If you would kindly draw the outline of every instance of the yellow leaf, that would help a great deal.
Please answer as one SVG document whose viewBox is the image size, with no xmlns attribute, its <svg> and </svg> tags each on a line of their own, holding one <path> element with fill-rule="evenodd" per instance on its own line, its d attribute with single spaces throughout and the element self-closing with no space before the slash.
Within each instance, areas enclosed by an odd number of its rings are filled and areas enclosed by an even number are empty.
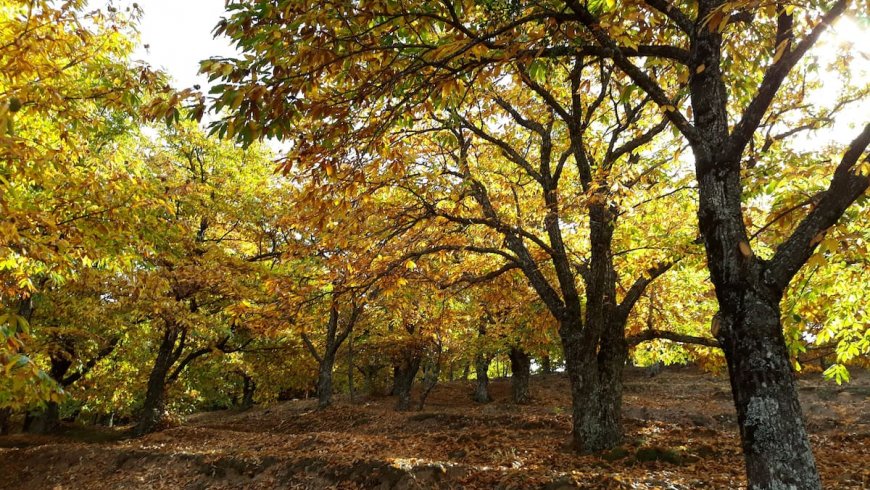
<svg viewBox="0 0 870 490">
<path fill-rule="evenodd" d="M 739 244 L 739 248 L 741 253 L 747 258 L 752 256 L 753 254 L 752 250 L 749 244 L 745 241 L 740 241 Z"/>
<path fill-rule="evenodd" d="M 410 260 L 408 260 L 407 262 L 406 260 L 405 266 L 408 270 L 412 270 L 416 268 L 417 266 L 415 262 Z"/>
<path fill-rule="evenodd" d="M 701 64 L 696 68 L 695 73 L 698 74 L 702 73 L 705 69 L 706 68 L 705 64 Z"/>
</svg>

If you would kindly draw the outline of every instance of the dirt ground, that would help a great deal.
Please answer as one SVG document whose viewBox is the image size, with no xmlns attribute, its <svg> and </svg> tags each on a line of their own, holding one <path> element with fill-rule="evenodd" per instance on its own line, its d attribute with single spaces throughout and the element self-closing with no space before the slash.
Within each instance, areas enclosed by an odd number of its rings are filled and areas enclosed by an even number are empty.
<svg viewBox="0 0 870 490">
<path fill-rule="evenodd" d="M 224 411 L 192 415 L 184 425 L 138 439 L 124 438 L 122 429 L 93 431 L 73 430 L 61 437 L 9 436 L 0 440 L 0 488 L 43 489 L 164 488 L 171 489 L 240 488 L 345 488 L 412 489 L 416 488 L 671 489 L 737 488 L 743 485 L 743 464 L 727 380 L 684 368 L 669 368 L 650 380 L 635 370 L 627 377 L 624 406 L 625 444 L 620 450 L 598 455 L 576 455 L 567 446 L 571 431 L 567 380 L 561 375 L 532 377 L 533 404 L 519 407 L 509 401 L 509 380 L 495 380 L 490 387 L 496 402 L 478 406 L 471 401 L 471 382 L 455 382 L 435 387 L 423 412 L 395 413 L 392 398 L 367 398 L 352 404 L 339 396 L 335 407 L 315 412 L 313 400 L 283 402 L 242 412 Z M 802 402 L 825 489 L 870 489 L 870 373 L 860 371 L 849 385 L 837 386 L 810 374 L 799 381 Z"/>
</svg>

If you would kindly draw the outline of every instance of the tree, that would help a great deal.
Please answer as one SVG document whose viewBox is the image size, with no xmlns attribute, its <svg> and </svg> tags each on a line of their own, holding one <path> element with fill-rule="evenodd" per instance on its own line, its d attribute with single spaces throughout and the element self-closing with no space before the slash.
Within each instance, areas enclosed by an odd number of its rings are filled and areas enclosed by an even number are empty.
<svg viewBox="0 0 870 490">
<path fill-rule="evenodd" d="M 156 347 L 139 420 L 134 430 L 138 436 L 159 428 L 165 412 L 167 388 L 178 380 L 190 364 L 204 356 L 235 351 L 243 348 L 251 342 L 252 332 L 235 312 L 238 305 L 257 300 L 262 293 L 260 279 L 266 272 L 257 261 L 263 238 L 261 206 L 274 184 L 269 181 L 267 154 L 255 148 L 244 150 L 207 138 L 192 123 L 169 127 L 151 149 L 143 149 L 153 167 L 156 192 L 171 196 L 170 206 L 153 209 L 145 229 L 149 230 L 143 245 L 147 251 L 130 275 L 137 316 L 151 336 Z"/>
<path fill-rule="evenodd" d="M 693 150 L 700 198 L 698 221 L 706 249 L 708 264 L 720 308 L 713 330 L 725 350 L 751 488 L 817 488 L 821 486 L 800 409 L 783 333 L 780 303 L 788 285 L 846 209 L 866 191 L 869 182 L 862 155 L 870 142 L 870 124 L 866 125 L 838 161 L 829 188 L 813 197 L 811 209 L 769 258 L 760 258 L 753 250 L 744 218 L 743 170 L 758 155 L 754 150 L 760 127 L 777 124 L 775 112 L 770 112 L 778 96 L 785 96 L 784 82 L 832 21 L 847 11 L 850 2 L 843 0 L 824 7 L 803 4 L 804 18 L 797 17 L 794 6 L 777 5 L 763 8 L 710 0 L 700 2 L 696 12 L 656 2 L 647 2 L 652 13 L 657 11 L 690 47 L 688 57 L 680 62 L 680 69 L 688 69 L 688 86 L 693 122 L 678 107 L 682 104 L 657 76 L 631 62 L 608 30 L 621 23 L 611 14 L 596 15 L 579 2 L 567 2 L 573 14 L 600 46 L 612 51 L 615 64 L 663 108 L 670 122 L 685 136 Z M 768 48 L 745 62 L 733 54 L 749 44 Z M 737 70 L 758 74 L 760 82 L 749 76 L 731 76 Z M 726 42 L 726 32 L 734 37 Z"/>
<path fill-rule="evenodd" d="M 245 61 L 216 60 L 203 68 L 233 84 L 222 91 L 217 105 L 226 105 L 240 94 L 278 93 L 280 100 L 264 112 L 262 99 L 252 97 L 218 126 L 222 131 L 251 120 L 265 135 L 294 136 L 299 114 L 328 115 L 318 129 L 323 146 L 309 144 L 301 155 L 319 162 L 352 126 L 361 129 L 353 136 L 366 138 L 381 135 L 394 122 L 413 120 L 414 108 L 459 92 L 464 83 L 478 80 L 518 59 L 539 74 L 543 66 L 533 61 L 591 56 L 611 59 L 637 90 L 649 97 L 692 146 L 700 195 L 699 223 L 720 308 L 716 331 L 728 359 L 751 487 L 791 485 L 814 488 L 820 486 L 799 410 L 782 333 L 779 304 L 787 285 L 823 239 L 822 235 L 867 188 L 862 156 L 870 131 L 865 128 L 840 159 L 828 190 L 806 204 L 814 206 L 768 260 L 753 252 L 744 220 L 742 168 L 753 165 L 759 127 L 779 127 L 787 123 L 769 109 L 785 91 L 783 83 L 830 23 L 850 7 L 846 0 L 834 2 L 828 8 L 812 5 L 756 5 L 743 2 L 703 1 L 697 7 L 650 0 L 643 2 L 563 2 L 544 4 L 536 2 L 346 3 L 323 17 L 302 2 L 286 4 L 284 9 L 260 9 L 248 3 L 234 5 L 234 15 L 218 28 L 258 55 Z M 281 43 L 263 47 L 257 39 L 284 39 L 293 51 L 286 56 Z M 355 126 L 351 116 L 362 112 L 371 117 Z M 684 94 L 688 94 L 691 112 L 685 107 Z M 808 128 L 815 128 L 824 121 L 818 118 Z"/>
<path fill-rule="evenodd" d="M 493 17 L 486 15 L 506 6 L 436 5 L 347 4 L 323 17 L 302 3 L 290 3 L 282 10 L 234 3 L 232 17 L 219 27 L 243 48 L 259 53 L 243 60 L 209 60 L 202 68 L 221 80 L 214 108 L 233 107 L 214 129 L 248 141 L 263 136 L 292 137 L 296 145 L 285 166 L 336 174 L 342 165 L 357 170 L 371 168 L 364 183 L 372 189 L 395 188 L 414 204 L 400 215 L 408 230 L 430 220 L 471 230 L 469 243 L 446 242 L 416 251 L 417 257 L 432 253 L 467 252 L 501 257 L 503 263 L 483 277 L 493 277 L 510 270 L 521 270 L 558 323 L 573 392 L 574 440 L 579 449 L 596 450 L 611 447 L 621 439 L 619 420 L 622 366 L 628 349 L 624 342 L 625 321 L 647 284 L 670 267 L 675 254 L 635 254 L 632 277 L 621 277 L 614 263 L 614 232 L 621 210 L 619 202 L 642 182 L 656 183 L 668 159 L 657 159 L 643 152 L 666 125 L 650 98 L 629 89 L 610 64 L 591 55 L 601 50 L 587 49 L 548 54 L 553 60 L 536 59 L 527 46 L 542 41 L 550 12 L 502 25 L 504 13 Z M 255 42 L 272 35 L 294 47 L 292 52 Z M 373 30 L 366 27 L 372 19 L 384 17 Z M 301 22 L 311 27 L 294 31 Z M 579 203 L 566 199 L 579 194 Z M 413 21 L 415 30 L 403 28 Z"/>
<path fill-rule="evenodd" d="M 0 414 L 38 400 L 60 400 L 56 384 L 32 362 L 24 339 L 29 333 L 30 304 L 42 287 L 55 287 L 96 261 L 104 261 L 104 266 L 113 267 L 119 264 L 112 259 L 134 233 L 133 219 L 113 219 L 122 215 L 131 216 L 142 202 L 135 190 L 140 177 L 133 166 L 125 167 L 122 153 L 115 151 L 137 124 L 142 100 L 163 88 L 164 76 L 130 60 L 137 10 L 87 9 L 82 1 L 64 2 L 7 0 L 0 2 L 0 113 L 0 180 L 4 181 L 0 198 L 4 219 L 0 235 L 0 361 L 7 373 L 0 383 Z"/>
</svg>

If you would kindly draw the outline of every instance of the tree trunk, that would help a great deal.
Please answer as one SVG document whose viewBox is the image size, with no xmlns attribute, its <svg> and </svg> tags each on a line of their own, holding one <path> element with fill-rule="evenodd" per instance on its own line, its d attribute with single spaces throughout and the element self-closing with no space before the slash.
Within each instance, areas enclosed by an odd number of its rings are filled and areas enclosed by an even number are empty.
<svg viewBox="0 0 870 490">
<path fill-rule="evenodd" d="M 354 376 L 353 369 L 354 371 L 353 350 L 353 336 L 349 336 L 348 341 L 348 347 L 347 362 L 348 389 L 349 397 L 352 404 L 355 398 L 354 385 Z"/>
<path fill-rule="evenodd" d="M 439 351 L 437 359 L 428 361 L 423 367 L 423 379 L 418 407 L 417 410 L 422 410 L 425 404 L 427 398 L 437 384 L 440 374 L 441 369 L 440 362 L 440 353 Z"/>
<path fill-rule="evenodd" d="M 478 354 L 475 360 L 475 369 L 477 378 L 475 391 L 473 396 L 473 400 L 478 403 L 488 403 L 492 401 L 488 389 L 489 378 L 488 373 L 491 360 L 490 358 L 482 354 Z"/>
<path fill-rule="evenodd" d="M 511 363 L 511 374 L 513 401 L 517 404 L 526 404 L 530 402 L 529 384 L 531 364 L 531 358 L 526 352 L 519 348 L 514 347 L 510 349 L 509 355 Z"/>
<path fill-rule="evenodd" d="M 159 347 L 158 354 L 148 380 L 146 395 L 138 421 L 133 431 L 135 436 L 141 436 L 153 432 L 158 429 L 165 415 L 166 385 L 170 369 L 177 358 L 174 352 L 175 344 L 180 332 L 177 328 L 168 328 Z"/>
<path fill-rule="evenodd" d="M 11 426 L 10 421 L 12 413 L 11 408 L 7 407 L 3 408 L 0 408 L 0 435 L 6 435 L 10 434 L 11 430 Z"/>
<path fill-rule="evenodd" d="M 420 367 L 421 361 L 419 354 L 415 353 L 408 353 L 402 360 L 400 364 L 394 367 L 394 394 L 397 398 L 395 409 L 398 411 L 406 411 L 410 409 L 411 393 L 413 382 Z"/>
<path fill-rule="evenodd" d="M 745 459 L 750 489 L 819 489 L 821 485 L 803 419 L 785 341 L 783 336 L 778 302 L 767 300 L 750 292 L 744 294 L 740 306 L 732 311 L 722 310 L 719 335 L 726 357 Z"/>
<path fill-rule="evenodd" d="M 605 440 L 609 441 L 609 448 L 617 445 L 622 439 L 623 435 L 621 423 L 623 384 L 623 375 L 628 353 L 628 345 L 625 338 L 625 323 L 616 315 L 612 315 L 608 325 L 602 333 L 597 356 L 597 364 L 599 379 L 599 389 L 598 402 L 600 406 L 599 422 L 606 431 Z"/>
<path fill-rule="evenodd" d="M 470 373 L 470 364 L 467 360 L 464 364 L 462 377 L 463 381 L 468 381 L 468 380 Z"/>
<path fill-rule="evenodd" d="M 583 339 L 580 332 L 567 330 L 563 327 L 562 337 L 565 359 L 565 368 L 570 381 L 571 389 L 573 430 L 572 435 L 572 444 L 578 450 L 584 452 L 595 452 L 609 449 L 619 444 L 622 436 L 620 420 L 621 385 L 607 387 L 607 382 L 616 380 L 601 379 L 604 373 L 600 373 L 595 343 Z"/>
<path fill-rule="evenodd" d="M 544 355 L 541 360 L 541 372 L 546 375 L 551 374 L 552 370 L 551 359 L 549 355 Z"/>
<path fill-rule="evenodd" d="M 324 355 L 320 363 L 317 389 L 318 399 L 318 408 L 321 409 L 328 407 L 331 403 L 331 399 L 333 390 L 333 381 L 332 377 L 335 360 L 335 352 L 328 349 Z"/>
<path fill-rule="evenodd" d="M 55 402 L 48 402 L 45 407 L 28 414 L 25 420 L 24 431 L 33 434 L 48 434 L 56 432 L 60 427 L 60 406 Z M 72 364 L 71 357 L 73 355 L 71 345 L 66 345 L 65 350 L 52 352 L 50 356 L 50 365 L 49 374 L 52 379 L 57 382 L 59 386 L 64 386 L 63 380 Z"/>
<path fill-rule="evenodd" d="M 256 383 L 251 376 L 243 373 L 243 390 L 241 404 L 241 408 L 245 410 L 252 408 L 254 404 L 254 396 L 256 388 Z"/>
<path fill-rule="evenodd" d="M 39 410 L 28 413 L 25 419 L 24 431 L 33 434 L 49 434 L 57 432 L 60 427 L 60 408 L 58 403 L 54 402 L 47 402 L 45 407 Z"/>
</svg>

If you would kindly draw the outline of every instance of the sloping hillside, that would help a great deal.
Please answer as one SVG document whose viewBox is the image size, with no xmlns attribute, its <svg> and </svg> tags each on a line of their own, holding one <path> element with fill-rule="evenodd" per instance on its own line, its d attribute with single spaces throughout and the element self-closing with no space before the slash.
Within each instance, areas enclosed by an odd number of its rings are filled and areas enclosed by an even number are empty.
<svg viewBox="0 0 870 490">
<path fill-rule="evenodd" d="M 91 432 L 73 429 L 66 437 L 40 438 L 19 435 L 0 439 L 0 488 L 370 488 L 393 489 L 432 488 L 633 488 L 650 489 L 735 488 L 743 483 L 743 465 L 727 381 L 687 369 L 668 369 L 653 379 L 636 372 L 627 378 L 624 412 L 627 443 L 621 450 L 599 455 L 576 455 L 566 445 L 570 428 L 568 384 L 562 375 L 538 376 L 532 378 L 533 404 L 519 407 L 509 401 L 509 379 L 492 382 L 493 404 L 477 405 L 470 400 L 471 383 L 457 382 L 437 386 L 423 411 L 395 413 L 390 398 L 368 398 L 351 405 L 343 399 L 327 411 L 315 411 L 313 401 L 291 401 L 241 412 L 213 412 L 193 415 L 184 425 L 139 439 L 125 439 L 122 432 Z M 857 373 L 852 384 L 840 387 L 817 380 L 817 375 L 799 381 L 802 400 L 826 488 L 869 488 L 870 480 L 870 375 Z"/>
</svg>

